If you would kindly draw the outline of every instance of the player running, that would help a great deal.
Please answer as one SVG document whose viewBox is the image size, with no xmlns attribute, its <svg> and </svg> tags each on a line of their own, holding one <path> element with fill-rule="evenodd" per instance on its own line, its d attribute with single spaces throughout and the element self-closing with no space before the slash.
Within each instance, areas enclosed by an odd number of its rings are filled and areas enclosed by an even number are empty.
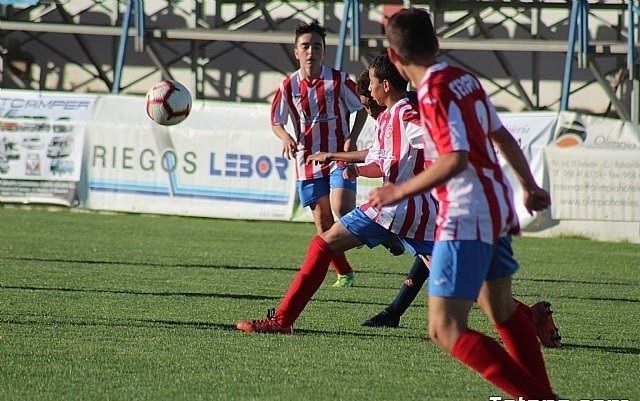
<svg viewBox="0 0 640 401">
<path fill-rule="evenodd" d="M 513 204 L 511 188 L 499 165 L 493 145 L 498 148 L 513 168 L 524 190 L 526 207 L 530 212 L 546 209 L 550 204 L 550 195 L 536 184 L 518 144 L 501 123 L 493 106 L 476 78 L 468 72 L 437 61 L 438 43 L 428 12 L 414 8 L 400 11 L 389 20 L 386 33 L 389 44 L 389 56 L 401 74 L 418 88 L 420 110 L 427 146 L 435 146 L 437 158 L 427 160 L 428 168 L 413 178 L 402 183 L 391 183 L 369 193 L 372 207 L 381 208 L 410 199 L 416 194 L 435 189 L 440 204 L 435 242 L 431 263 L 431 277 L 429 283 L 429 334 L 434 342 L 457 359 L 482 375 L 485 379 L 515 398 L 534 399 L 555 399 L 532 322 L 512 299 L 511 278 L 518 268 L 511 249 L 511 236 L 520 232 Z M 490 338 L 468 327 L 469 310 L 476 299 L 494 325 L 506 348 Z"/>
</svg>

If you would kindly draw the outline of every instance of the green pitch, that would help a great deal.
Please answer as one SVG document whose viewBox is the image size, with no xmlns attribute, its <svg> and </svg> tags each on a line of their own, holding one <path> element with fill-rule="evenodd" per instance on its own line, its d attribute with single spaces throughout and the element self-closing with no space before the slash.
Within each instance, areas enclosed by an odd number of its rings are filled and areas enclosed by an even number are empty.
<svg viewBox="0 0 640 401">
<path fill-rule="evenodd" d="M 113 215 L 4 208 L 0 210 L 0 400 L 186 400 L 488 400 L 490 395 L 501 395 L 479 377 L 444 354 L 426 338 L 424 296 L 403 316 L 400 329 L 364 329 L 358 324 L 381 309 L 393 298 L 413 260 L 407 256 L 394 258 L 382 250 L 355 249 L 347 254 L 356 270 L 356 288 L 332 289 L 332 272 L 297 323 L 295 336 L 249 335 L 233 330 L 237 319 L 262 317 L 268 308 L 276 306 L 303 257 L 314 228 L 310 224 L 234 221 L 123 214 Z M 529 303 L 544 298 L 552 302 L 565 348 L 543 351 L 555 389 L 566 399 L 640 399 L 640 245 L 596 242 L 578 238 L 517 238 L 513 244 L 522 267 L 514 282 L 516 296 Z M 472 310 L 471 324 L 483 332 L 493 332 L 479 310 Z"/>
</svg>

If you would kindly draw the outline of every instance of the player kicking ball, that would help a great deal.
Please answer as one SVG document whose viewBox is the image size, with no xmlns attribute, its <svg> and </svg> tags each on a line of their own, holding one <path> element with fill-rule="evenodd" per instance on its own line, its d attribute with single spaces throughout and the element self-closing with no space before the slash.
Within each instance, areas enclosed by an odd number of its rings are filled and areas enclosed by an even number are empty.
<svg viewBox="0 0 640 401">
<path fill-rule="evenodd" d="M 419 293 L 428 276 L 428 254 L 415 256 L 414 262 L 400 290 L 395 299 L 383 310 L 361 324 L 366 327 L 398 327 L 400 323 L 400 318 L 408 308 Z M 384 103 L 384 95 L 379 103 L 372 95 L 370 89 L 371 83 L 370 74 L 374 75 L 374 87 L 379 87 L 379 77 L 375 77 L 375 67 L 362 72 L 356 82 L 356 90 L 368 114 L 375 120 L 387 107 Z M 316 152 L 308 158 L 308 162 L 325 163 L 336 161 L 343 161 L 353 163 L 364 163 L 370 149 L 357 151 L 329 153 L 331 152 Z M 398 247 L 391 244 L 382 243 L 391 253 L 397 256 L 404 253 L 404 247 Z M 413 107 L 417 108 L 415 92 L 407 92 L 406 96 Z M 385 55 L 384 60 L 388 68 L 394 68 Z M 376 130 L 378 125 L 376 122 Z"/>
<path fill-rule="evenodd" d="M 403 77 L 410 80 L 418 89 L 420 113 L 425 130 L 426 145 L 435 147 L 436 158 L 427 160 L 428 168 L 413 178 L 402 183 L 391 183 L 370 193 L 370 204 L 378 209 L 412 198 L 416 194 L 435 189 L 439 203 L 438 227 L 432 256 L 429 286 L 429 334 L 432 340 L 445 351 L 480 374 L 488 381 L 514 398 L 553 400 L 557 398 L 551 388 L 544 361 L 531 319 L 513 302 L 511 283 L 518 266 L 511 248 L 511 236 L 520 232 L 513 204 L 511 188 L 499 165 L 495 145 L 513 168 L 523 188 L 525 206 L 529 212 L 546 209 L 550 204 L 549 194 L 538 186 L 516 141 L 502 125 L 493 106 L 476 78 L 465 71 L 437 61 L 438 43 L 428 12 L 414 8 L 400 11 L 391 18 L 387 26 L 386 35 L 389 42 L 389 56 Z M 469 328 L 468 318 L 471 307 L 476 300 L 492 322 L 504 344 L 504 348 L 495 340 Z"/>
<path fill-rule="evenodd" d="M 366 327 L 387 327 L 394 328 L 399 326 L 401 317 L 416 298 L 429 275 L 428 263 L 424 261 L 422 255 L 416 258 L 397 295 L 387 307 L 361 324 Z M 543 345 L 550 348 L 561 347 L 561 338 L 551 316 L 550 304 L 545 301 L 541 301 L 531 306 L 525 304 L 514 298 L 517 305 L 532 321 L 536 330 L 536 334 Z M 365 70 L 360 75 L 356 83 L 356 90 L 366 110 L 372 118 L 376 119 L 387 107 L 383 104 L 379 104 L 370 92 L 370 70 Z M 324 163 L 339 160 L 355 163 L 364 162 L 369 150 L 361 150 L 363 151 L 330 153 L 326 152 L 318 152 L 309 157 L 307 161 L 314 161 Z M 408 91 L 407 97 L 417 109 L 417 93 Z"/>
<path fill-rule="evenodd" d="M 329 264 L 334 255 L 362 245 L 372 248 L 383 243 L 401 245 L 415 256 L 431 254 L 436 210 L 434 199 L 427 193 L 419 193 L 396 204 L 377 209 L 366 203 L 346 214 L 327 231 L 313 238 L 309 246 L 306 258 L 277 308 L 264 319 L 238 321 L 236 328 L 246 332 L 279 333 L 293 334 L 293 325 L 325 278 Z M 367 152 L 364 166 L 348 165 L 344 172 L 345 178 L 353 180 L 358 176 L 382 177 L 384 182 L 400 184 L 410 179 L 424 169 L 424 146 L 418 113 L 406 97 L 406 81 L 399 74 L 385 54 L 374 59 L 369 72 L 371 80 L 370 90 L 377 102 L 386 106 L 386 110 L 379 115 L 375 142 Z"/>
</svg>

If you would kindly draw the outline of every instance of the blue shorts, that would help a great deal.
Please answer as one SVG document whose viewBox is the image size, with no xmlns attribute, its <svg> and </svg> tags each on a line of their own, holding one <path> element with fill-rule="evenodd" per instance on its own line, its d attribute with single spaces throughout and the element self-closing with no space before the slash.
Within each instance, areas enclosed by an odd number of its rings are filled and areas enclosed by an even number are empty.
<svg viewBox="0 0 640 401">
<path fill-rule="evenodd" d="M 305 180 L 296 182 L 300 203 L 304 207 L 312 205 L 318 201 L 321 197 L 329 195 L 331 189 L 342 188 L 354 191 L 356 191 L 356 181 L 345 180 L 342 175 L 345 168 L 344 166 L 337 168 L 327 176 L 315 179 Z"/>
<path fill-rule="evenodd" d="M 510 236 L 505 236 L 493 245 L 476 240 L 456 241 L 439 241 L 435 243 L 431 260 L 429 284 L 429 296 L 462 298 L 475 301 L 480 291 L 483 282 L 511 276 L 518 270 L 519 266 L 513 256 Z"/>
<path fill-rule="evenodd" d="M 349 232 L 370 248 L 373 248 L 383 243 L 388 244 L 395 242 L 402 246 L 414 256 L 421 255 L 431 255 L 434 243 L 431 241 L 419 240 L 401 237 L 385 228 L 373 220 L 358 208 L 357 208 L 340 218 L 340 221 Z"/>
</svg>

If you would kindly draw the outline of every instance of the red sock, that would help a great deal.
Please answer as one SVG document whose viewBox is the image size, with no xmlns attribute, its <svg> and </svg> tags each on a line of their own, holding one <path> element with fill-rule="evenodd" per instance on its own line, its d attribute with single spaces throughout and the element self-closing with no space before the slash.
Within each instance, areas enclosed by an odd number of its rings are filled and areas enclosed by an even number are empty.
<svg viewBox="0 0 640 401">
<path fill-rule="evenodd" d="M 531 320 L 521 308 L 516 308 L 515 312 L 504 322 L 496 325 L 497 331 L 511 357 L 523 368 L 543 382 L 550 388 L 550 382 L 546 370 L 544 361 L 534 328 Z"/>
<path fill-rule="evenodd" d="M 342 275 L 348 274 L 353 272 L 352 268 L 348 262 L 344 253 L 334 254 L 331 264 L 337 274 Z"/>
<path fill-rule="evenodd" d="M 520 397 L 527 399 L 555 399 L 549 387 L 520 366 L 508 354 L 496 341 L 476 331 L 470 330 L 459 336 L 451 352 L 453 356 L 479 373 L 486 380 L 516 399 Z"/>
<path fill-rule="evenodd" d="M 515 303 L 518 310 L 520 310 L 525 313 L 526 317 L 530 319 L 529 320 L 533 321 L 533 312 L 529 306 L 523 303 L 514 297 L 513 300 Z"/>
<path fill-rule="evenodd" d="M 285 327 L 292 325 L 304 309 L 310 300 L 322 283 L 326 275 L 330 261 L 334 256 L 327 244 L 320 236 L 315 236 L 310 243 L 306 257 L 294 279 L 280 303 L 276 311 L 275 317 L 278 324 Z"/>
</svg>

